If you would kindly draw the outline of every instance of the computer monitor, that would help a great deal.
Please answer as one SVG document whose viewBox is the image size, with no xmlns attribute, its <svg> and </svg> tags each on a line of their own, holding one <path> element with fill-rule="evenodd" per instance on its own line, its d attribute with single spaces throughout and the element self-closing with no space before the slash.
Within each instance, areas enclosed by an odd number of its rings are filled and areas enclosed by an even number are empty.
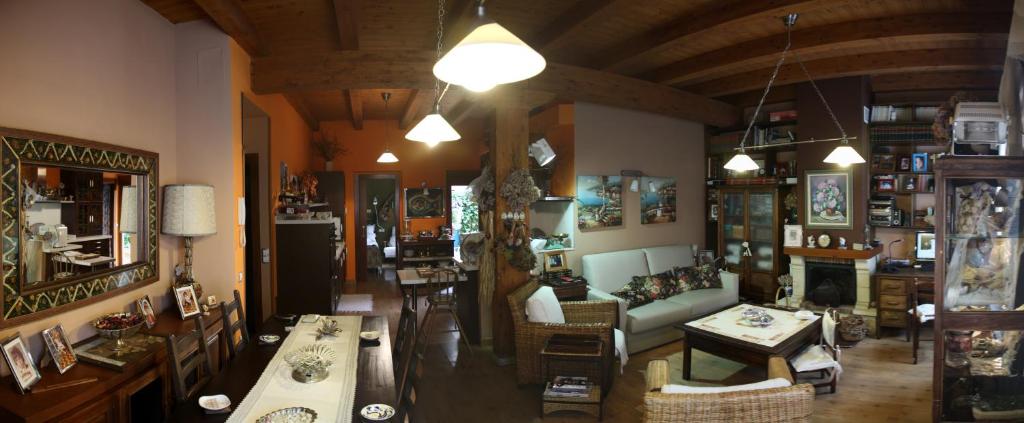
<svg viewBox="0 0 1024 423">
<path fill-rule="evenodd" d="M 935 234 L 932 232 L 918 232 L 916 235 L 916 257 L 917 261 L 934 261 L 936 256 Z"/>
</svg>

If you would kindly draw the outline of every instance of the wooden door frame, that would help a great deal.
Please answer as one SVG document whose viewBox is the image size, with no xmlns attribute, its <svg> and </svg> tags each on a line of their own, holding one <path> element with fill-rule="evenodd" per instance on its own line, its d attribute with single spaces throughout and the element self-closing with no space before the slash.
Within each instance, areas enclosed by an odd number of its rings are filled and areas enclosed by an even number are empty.
<svg viewBox="0 0 1024 423">
<path fill-rule="evenodd" d="M 256 307 L 244 307 L 247 323 L 251 332 L 264 321 L 262 302 L 263 298 L 262 279 L 262 253 L 260 231 L 261 218 L 260 207 L 261 203 L 259 173 L 260 153 L 244 153 L 243 191 L 246 195 L 246 223 L 244 231 L 246 242 L 243 252 L 246 277 L 244 286 L 246 303 L 256 305 Z M 250 174 L 254 177 L 249 178 Z"/>
<path fill-rule="evenodd" d="M 353 189 L 355 243 L 354 247 L 356 272 L 356 282 L 365 282 L 367 278 L 366 257 L 365 206 L 363 196 L 362 181 L 374 179 L 390 179 L 394 181 L 395 198 L 396 206 L 395 211 L 396 231 L 401 228 L 404 206 L 400 193 L 401 179 L 401 171 L 374 171 L 372 172 L 354 172 Z"/>
<path fill-rule="evenodd" d="M 452 226 L 452 212 L 451 208 L 452 204 L 451 191 L 452 186 L 457 185 L 467 185 L 481 174 L 481 170 L 447 170 L 445 177 L 445 223 L 450 229 Z"/>
</svg>

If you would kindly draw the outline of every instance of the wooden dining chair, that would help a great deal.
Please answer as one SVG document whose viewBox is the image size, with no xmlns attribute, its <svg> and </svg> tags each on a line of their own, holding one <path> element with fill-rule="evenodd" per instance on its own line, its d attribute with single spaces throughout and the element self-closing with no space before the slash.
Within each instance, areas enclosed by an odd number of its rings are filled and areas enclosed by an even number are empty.
<svg viewBox="0 0 1024 423">
<path fill-rule="evenodd" d="M 211 380 L 213 376 L 203 330 L 204 326 L 201 315 L 197 315 L 194 320 L 196 328 L 188 333 L 180 336 L 173 334 L 168 335 L 167 340 L 168 356 L 171 362 L 172 377 L 176 398 L 179 403 L 184 403 L 188 401 Z"/>
<path fill-rule="evenodd" d="M 241 303 L 240 294 L 238 290 L 234 290 L 234 299 L 231 303 L 221 302 L 222 318 L 224 331 L 227 337 L 228 350 L 231 358 L 235 357 L 237 353 L 244 349 L 250 343 L 250 337 L 246 323 L 244 312 Z M 237 314 L 236 319 L 232 324 L 231 319 L 231 314 Z M 235 335 L 236 331 L 240 333 L 236 341 Z"/>
<path fill-rule="evenodd" d="M 430 323 L 435 315 L 442 312 L 449 314 L 454 321 L 461 340 L 465 343 L 468 351 L 472 356 L 472 349 L 465 331 L 457 314 L 457 298 L 455 286 L 458 281 L 458 275 L 453 269 L 438 269 L 428 278 L 427 287 L 433 290 L 427 297 L 428 307 L 422 322 L 418 329 L 418 336 L 424 339 L 424 348 L 431 331 Z"/>
<path fill-rule="evenodd" d="M 911 309 L 907 312 L 911 314 L 910 323 L 908 330 L 912 337 L 912 350 L 913 364 L 917 364 L 920 338 L 920 331 L 921 327 L 929 322 L 934 321 L 935 314 L 934 297 L 934 283 L 931 279 L 923 281 L 915 281 L 910 292 L 911 302 Z"/>
<path fill-rule="evenodd" d="M 396 369 L 397 370 L 406 347 L 406 338 L 411 338 L 414 331 L 414 326 L 416 318 L 416 314 L 412 307 L 415 300 L 409 294 L 404 294 L 402 308 L 397 328 L 395 342 L 392 344 L 396 347 L 392 350 L 393 355 L 392 359 Z"/>
<path fill-rule="evenodd" d="M 405 336 L 405 343 L 401 357 L 398 371 L 396 371 L 396 378 L 398 382 L 396 392 L 397 401 L 396 416 L 392 421 L 399 422 L 408 422 L 412 420 L 410 416 L 415 406 L 416 398 L 416 392 L 415 388 L 422 375 L 421 355 L 417 352 L 421 350 L 421 344 L 425 344 L 422 337 L 418 337 L 410 335 Z"/>
<path fill-rule="evenodd" d="M 798 376 L 809 373 L 818 373 L 823 382 L 813 383 L 814 388 L 828 387 L 830 393 L 835 393 L 839 376 L 842 372 L 841 359 L 841 349 L 837 342 L 839 317 L 838 310 L 829 308 L 825 310 L 821 318 L 821 343 L 817 345 L 810 345 L 789 361 Z"/>
</svg>

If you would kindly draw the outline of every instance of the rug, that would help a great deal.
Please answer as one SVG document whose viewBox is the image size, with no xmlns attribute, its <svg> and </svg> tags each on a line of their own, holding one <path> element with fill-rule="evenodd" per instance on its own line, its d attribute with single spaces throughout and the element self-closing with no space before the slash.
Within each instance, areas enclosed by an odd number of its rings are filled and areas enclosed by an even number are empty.
<svg viewBox="0 0 1024 423">
<path fill-rule="evenodd" d="M 342 294 L 336 308 L 336 313 L 367 313 L 373 311 L 373 298 L 371 294 Z"/>
<path fill-rule="evenodd" d="M 683 353 L 679 352 L 666 357 L 669 363 L 669 383 L 691 386 L 729 386 L 757 382 L 764 379 L 763 369 L 752 367 L 694 349 L 692 353 L 691 370 L 691 380 L 682 380 Z M 641 372 L 646 373 L 645 367 Z"/>
</svg>

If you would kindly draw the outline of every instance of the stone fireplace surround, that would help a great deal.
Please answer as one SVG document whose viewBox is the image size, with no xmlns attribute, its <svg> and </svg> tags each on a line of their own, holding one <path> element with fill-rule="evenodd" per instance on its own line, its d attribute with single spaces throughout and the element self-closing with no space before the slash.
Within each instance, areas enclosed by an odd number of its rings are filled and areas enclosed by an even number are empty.
<svg viewBox="0 0 1024 423">
<path fill-rule="evenodd" d="M 873 329 L 878 312 L 876 307 L 872 307 L 871 280 L 877 268 L 877 255 L 882 251 L 878 248 L 866 251 L 846 250 L 822 248 L 809 248 L 787 247 L 783 250 L 790 258 L 790 274 L 793 279 L 793 305 L 803 305 L 808 284 L 806 277 L 807 261 L 813 261 L 831 263 L 852 263 L 856 273 L 856 302 L 853 307 L 853 314 L 860 315 L 865 319 L 869 329 Z M 780 304 L 784 303 L 783 299 Z"/>
</svg>

